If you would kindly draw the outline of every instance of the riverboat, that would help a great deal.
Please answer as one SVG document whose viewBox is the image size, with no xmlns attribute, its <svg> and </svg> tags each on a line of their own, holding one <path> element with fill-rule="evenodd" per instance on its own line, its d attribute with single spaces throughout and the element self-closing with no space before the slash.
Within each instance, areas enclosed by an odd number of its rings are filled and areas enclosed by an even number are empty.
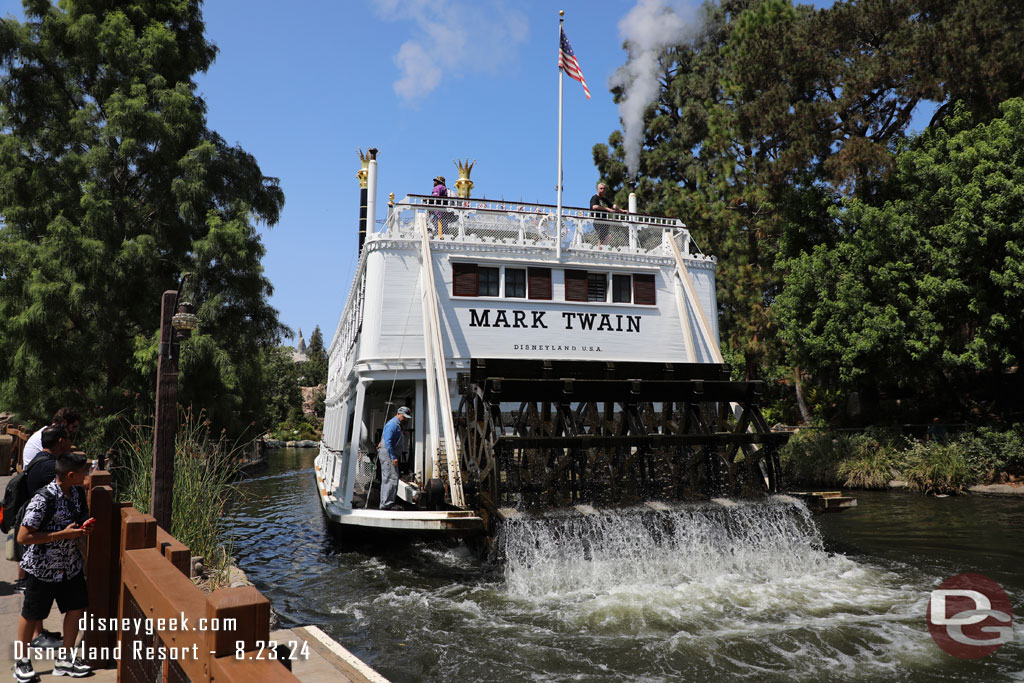
<svg viewBox="0 0 1024 683">
<path fill-rule="evenodd" d="M 682 220 L 638 214 L 632 194 L 629 213 L 603 213 L 581 208 L 471 198 L 470 163 L 459 163 L 458 197 L 408 195 L 396 203 L 392 194 L 383 224 L 376 223 L 376 158 L 373 150 L 362 157 L 359 257 L 350 291 L 330 347 L 324 433 L 315 465 L 317 487 L 325 516 L 342 527 L 446 535 L 490 534 L 498 520 L 531 510 L 572 507 L 585 512 L 597 505 L 647 504 L 652 507 L 692 497 L 775 493 L 778 487 L 776 448 L 785 438 L 770 432 L 758 408 L 759 382 L 732 382 L 719 350 L 714 257 L 701 253 Z M 377 454 L 382 428 L 401 406 L 410 407 L 414 419 L 405 422 L 396 509 L 380 510 Z"/>
</svg>

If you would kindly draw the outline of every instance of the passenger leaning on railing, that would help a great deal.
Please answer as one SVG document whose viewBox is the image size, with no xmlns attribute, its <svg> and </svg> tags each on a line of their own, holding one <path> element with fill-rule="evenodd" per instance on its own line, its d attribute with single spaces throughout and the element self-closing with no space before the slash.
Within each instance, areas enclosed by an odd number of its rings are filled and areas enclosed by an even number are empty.
<svg viewBox="0 0 1024 683">
<path fill-rule="evenodd" d="M 591 197 L 589 204 L 591 210 L 613 213 L 627 213 L 626 211 L 617 207 L 607 194 L 607 186 L 604 182 L 597 185 L 597 193 Z M 595 220 L 594 227 L 597 233 L 599 248 L 607 244 L 611 223 Z"/>
<path fill-rule="evenodd" d="M 445 223 L 451 221 L 454 217 L 454 213 L 447 211 L 433 211 L 432 216 L 436 234 L 439 238 L 443 239 L 443 228 Z M 446 181 L 444 176 L 438 175 L 433 180 L 433 184 L 432 196 L 436 197 L 443 200 L 451 196 L 451 192 L 446 186 Z M 447 202 L 440 201 L 439 204 L 444 204 Z"/>
<path fill-rule="evenodd" d="M 80 677 L 89 675 L 93 670 L 74 654 L 80 623 L 88 604 L 83 558 L 77 540 L 91 533 L 95 520 L 88 517 L 88 509 L 83 485 L 91 467 L 83 454 L 61 453 L 55 460 L 56 479 L 39 490 L 27 505 L 17 537 L 17 542 L 27 547 L 20 564 L 28 575 L 15 649 L 14 678 L 21 683 L 28 683 L 39 680 L 27 655 L 30 637 L 50 613 L 54 599 L 63 615 L 63 647 L 58 649 L 53 674 Z"/>
</svg>

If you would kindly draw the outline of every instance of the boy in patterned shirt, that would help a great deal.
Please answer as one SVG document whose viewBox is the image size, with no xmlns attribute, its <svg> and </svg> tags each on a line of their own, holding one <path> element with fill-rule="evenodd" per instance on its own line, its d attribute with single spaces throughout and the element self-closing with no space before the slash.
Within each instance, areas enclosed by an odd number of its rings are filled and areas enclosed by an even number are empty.
<svg viewBox="0 0 1024 683">
<path fill-rule="evenodd" d="M 30 661 L 26 656 L 30 639 L 38 624 L 48 616 L 54 600 L 64 615 L 62 648 L 57 649 L 53 674 L 77 677 L 90 675 L 92 670 L 73 654 L 79 630 L 78 625 L 88 604 L 83 558 L 78 546 L 78 539 L 92 532 L 94 520 L 88 518 L 86 497 L 82 485 L 89 472 L 89 463 L 82 454 L 60 454 L 56 460 L 56 479 L 39 490 L 28 503 L 16 541 L 27 547 L 20 563 L 28 576 L 18 633 L 14 678 L 21 683 L 39 681 Z"/>
</svg>

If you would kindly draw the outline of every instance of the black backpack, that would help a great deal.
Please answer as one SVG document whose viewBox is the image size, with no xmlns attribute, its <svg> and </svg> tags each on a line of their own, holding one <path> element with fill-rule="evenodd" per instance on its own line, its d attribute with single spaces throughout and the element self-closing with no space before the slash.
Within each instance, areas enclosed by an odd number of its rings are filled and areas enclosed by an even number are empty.
<svg viewBox="0 0 1024 683">
<path fill-rule="evenodd" d="M 55 459 L 51 454 L 40 452 L 23 471 L 17 474 L 10 479 L 5 489 L 2 506 L 0 510 L 0 532 L 7 533 L 19 524 L 25 508 L 32 496 L 28 490 L 28 473 L 37 463 Z"/>
</svg>

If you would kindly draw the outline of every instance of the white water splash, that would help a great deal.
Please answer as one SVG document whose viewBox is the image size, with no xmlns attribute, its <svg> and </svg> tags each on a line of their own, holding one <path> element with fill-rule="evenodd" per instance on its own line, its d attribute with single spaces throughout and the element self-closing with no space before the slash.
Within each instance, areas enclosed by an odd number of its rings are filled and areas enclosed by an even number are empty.
<svg viewBox="0 0 1024 683">
<path fill-rule="evenodd" d="M 929 639 L 906 624 L 924 614 L 925 598 L 922 592 L 905 590 L 905 584 L 895 574 L 826 552 L 817 526 L 801 503 L 747 503 L 727 508 L 711 504 L 684 506 L 668 512 L 622 511 L 557 520 L 515 520 L 506 524 L 499 544 L 505 560 L 505 581 L 508 598 L 526 612 L 548 612 L 561 630 L 612 638 L 631 637 L 653 649 L 650 656 L 671 667 L 680 661 L 706 661 L 742 677 L 762 678 L 766 673 L 798 669 L 819 674 L 860 676 L 866 666 L 882 677 L 904 666 L 908 660 L 931 656 Z"/>
<path fill-rule="evenodd" d="M 625 159 L 631 177 L 639 172 L 639 157 L 644 135 L 644 113 L 659 95 L 661 68 L 658 60 L 666 48 L 679 44 L 691 38 L 699 27 L 696 18 L 696 3 L 673 0 L 640 0 L 637 4 L 619 23 L 620 35 L 625 42 L 628 55 L 627 63 L 610 78 L 611 85 L 624 87 L 624 98 L 619 104 L 619 114 L 623 124 Z"/>
</svg>

